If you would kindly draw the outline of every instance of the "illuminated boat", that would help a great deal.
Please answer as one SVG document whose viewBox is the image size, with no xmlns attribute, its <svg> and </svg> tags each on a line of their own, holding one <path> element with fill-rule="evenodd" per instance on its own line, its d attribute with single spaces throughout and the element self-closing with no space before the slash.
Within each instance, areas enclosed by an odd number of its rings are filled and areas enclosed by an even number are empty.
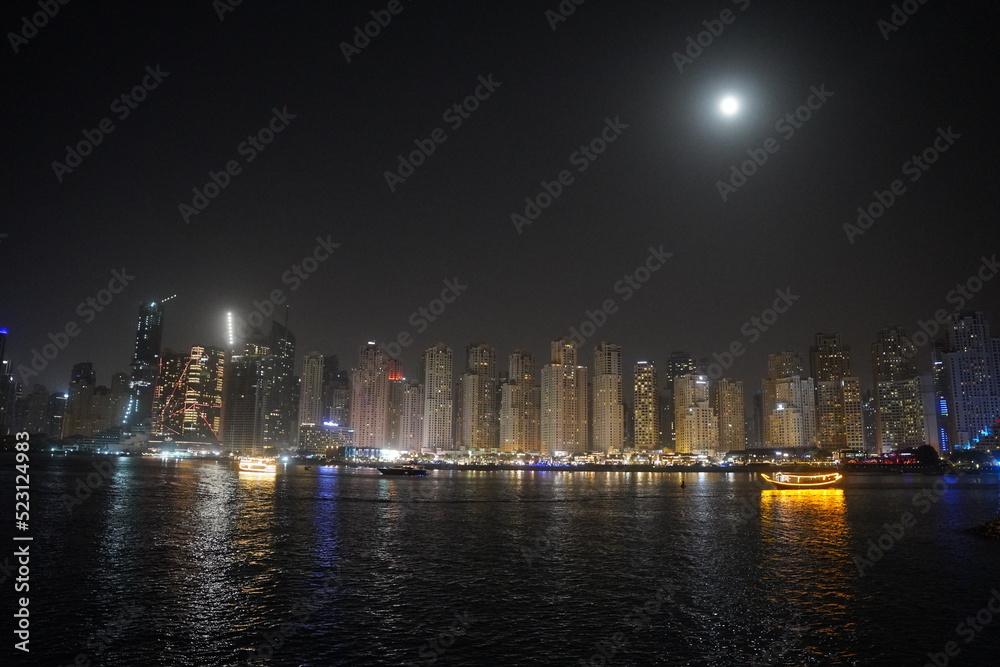
<svg viewBox="0 0 1000 667">
<path fill-rule="evenodd" d="M 272 474 L 276 473 L 276 463 L 274 459 L 252 458 L 243 458 L 239 460 L 239 468 L 241 472 L 262 473 L 267 473 Z"/>
<path fill-rule="evenodd" d="M 378 468 L 379 472 L 385 475 L 421 476 L 426 475 L 428 471 L 422 467 L 410 465 L 403 465 L 401 466 L 393 466 L 386 468 Z"/>
<path fill-rule="evenodd" d="M 842 474 L 838 472 L 823 474 L 796 474 L 792 473 L 776 472 L 773 478 L 765 473 L 760 473 L 761 477 L 766 481 L 772 484 L 779 489 L 805 489 L 830 487 L 843 478 Z"/>
</svg>

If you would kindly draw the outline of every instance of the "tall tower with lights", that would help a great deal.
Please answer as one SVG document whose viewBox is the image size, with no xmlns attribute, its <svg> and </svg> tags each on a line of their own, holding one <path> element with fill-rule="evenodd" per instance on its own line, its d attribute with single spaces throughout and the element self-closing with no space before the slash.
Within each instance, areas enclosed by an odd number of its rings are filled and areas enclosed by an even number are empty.
<svg viewBox="0 0 1000 667">
<path fill-rule="evenodd" d="M 152 425 L 154 395 L 162 343 L 164 304 L 176 296 L 172 296 L 165 299 L 142 304 L 140 308 L 135 340 L 135 349 L 131 364 L 129 401 L 125 419 L 125 423 L 134 429 L 150 429 Z"/>
<path fill-rule="evenodd" d="M 621 452 L 624 446 L 624 411 L 622 391 L 622 353 L 620 345 L 602 341 L 594 350 L 594 369 L 592 411 L 593 415 L 593 449 L 602 452 Z"/>
</svg>

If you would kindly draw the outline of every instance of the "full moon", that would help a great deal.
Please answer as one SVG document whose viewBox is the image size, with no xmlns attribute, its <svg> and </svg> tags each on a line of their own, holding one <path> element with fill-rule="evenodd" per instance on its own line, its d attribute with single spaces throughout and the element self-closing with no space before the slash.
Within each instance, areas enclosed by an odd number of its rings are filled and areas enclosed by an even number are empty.
<svg viewBox="0 0 1000 667">
<path fill-rule="evenodd" d="M 740 104 L 738 99 L 732 96 L 725 96 L 720 102 L 719 108 L 723 115 L 728 116 L 734 116 L 739 110 Z"/>
</svg>

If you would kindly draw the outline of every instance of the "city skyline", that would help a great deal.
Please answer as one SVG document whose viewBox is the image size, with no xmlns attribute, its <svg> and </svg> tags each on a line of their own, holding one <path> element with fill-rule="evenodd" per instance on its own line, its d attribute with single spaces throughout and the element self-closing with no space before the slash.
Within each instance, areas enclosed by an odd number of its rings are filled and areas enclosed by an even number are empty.
<svg viewBox="0 0 1000 667">
<path fill-rule="evenodd" d="M 902 327 L 883 327 L 871 347 L 874 386 L 865 389 L 852 371 L 852 352 L 838 333 L 817 333 L 807 356 L 791 351 L 770 353 L 760 392 L 747 396 L 742 381 L 719 376 L 719 357 L 694 359 L 681 350 L 671 353 L 663 383 L 658 382 L 655 362 L 640 360 L 632 367 L 632 396 L 623 395 L 622 346 L 604 340 L 594 347 L 593 371 L 577 362 L 583 350 L 569 337 L 550 342 L 551 362 L 536 369 L 533 354 L 517 350 L 509 356 L 507 373 L 499 372 L 496 349 L 482 341 L 466 345 L 464 372 L 453 375 L 453 350 L 441 342 L 427 349 L 416 379 L 404 377 L 404 365 L 375 340 L 360 346 L 358 363 L 349 374 L 338 373 L 338 358 L 313 351 L 304 355 L 300 375 L 294 373 L 295 335 L 277 320 L 268 323 L 269 333 L 251 331 L 242 347 L 231 342 L 230 351 L 197 345 L 182 353 L 158 348 L 164 321 L 162 302 L 140 305 L 131 376 L 115 372 L 109 386 L 99 384 L 92 362 L 74 364 L 64 413 L 52 408 L 56 393 L 41 385 L 21 386 L 5 378 L 2 416 L 51 428 L 54 419 L 62 419 L 57 435 L 91 435 L 112 426 L 187 439 L 216 439 L 235 450 L 328 441 L 300 437 L 300 429 L 320 435 L 327 426 L 350 428 L 352 445 L 368 450 L 411 447 L 430 452 L 453 449 L 523 451 L 525 446 L 550 454 L 556 451 L 724 451 L 756 446 L 886 452 L 930 443 L 944 452 L 984 435 L 1000 410 L 1000 350 L 981 311 L 950 314 L 933 346 L 933 364 L 922 372 L 917 363 L 918 336 L 909 336 Z M 871 415 L 865 414 L 865 400 L 872 401 Z M 9 334 L 5 329 L 0 338 L 5 348 Z M 864 437 L 864 428 L 872 428 L 873 439 Z M 343 445 L 345 432 L 333 440 Z"/>
<path fill-rule="evenodd" d="M 994 153 L 992 118 L 966 78 L 992 60 L 992 39 L 974 37 L 990 23 L 983 8 L 922 14 L 890 34 L 877 27 L 885 8 L 824 5 L 822 10 L 733 3 L 734 22 L 693 60 L 688 43 L 719 18 L 705 8 L 641 3 L 626 8 L 590 5 L 555 25 L 519 6 L 489 6 L 443 25 L 429 8 L 411 6 L 348 63 L 340 46 L 373 8 L 358 2 L 325 7 L 309 20 L 278 7 L 236 9 L 222 17 L 195 2 L 189 10 L 153 8 L 141 16 L 115 9 L 93 14 L 68 8 L 16 52 L 7 85 L 24 110 L 12 119 L 7 220 L 0 252 L 19 289 L 4 292 L 0 324 L 12 331 L 9 356 L 24 364 L 71 323 L 80 330 L 34 380 L 60 387 L 78 360 L 120 371 L 136 304 L 178 293 L 164 347 L 224 346 L 225 312 L 246 318 L 288 306 L 301 349 L 348 357 L 360 340 L 403 341 L 401 359 L 412 368 L 427 345 L 487 340 L 499 350 L 527 349 L 544 358 L 547 341 L 577 330 L 611 298 L 615 308 L 592 338 L 616 341 L 641 359 L 664 360 L 674 349 L 709 356 L 740 342 L 747 349 L 727 375 L 749 383 L 773 350 L 803 349 L 817 331 L 838 331 L 855 351 L 869 346 L 877 329 L 896 324 L 914 332 L 940 308 L 970 307 L 998 320 L 991 233 L 995 197 L 986 185 Z M 724 202 L 716 187 L 771 136 L 781 147 Z M 72 171 L 57 178 L 51 168 L 107 116 L 116 127 Z M 440 126 L 448 137 L 391 192 L 384 176 Z M 437 56 L 452 29 L 477 36 L 471 58 L 443 69 Z M 606 119 L 628 126 L 582 172 L 567 158 L 602 133 L 613 136 Z M 564 190 L 525 227 L 511 223 L 553 181 Z M 212 183 L 230 179 L 197 215 L 184 219 L 177 210 Z M 756 49 L 756 34 L 766 26 L 786 39 L 789 59 Z M 91 48 L 91 64 L 52 69 L 50 58 Z M 859 235 L 843 228 L 887 201 L 894 202 Z M 774 126 L 801 107 L 812 116 L 789 136 Z M 723 118 L 714 107 L 724 93 L 743 100 L 739 114 Z M 611 38 L 615 65 L 585 45 L 599 34 Z M 459 128 L 442 113 L 472 96 Z M 251 134 L 261 147 L 249 163 L 239 149 Z M 111 45 L 92 41 L 110 25 L 123 37 Z M 108 103 L 139 86 L 133 108 Z M 808 108 L 813 89 L 825 91 L 821 109 Z M 535 45 L 533 58 L 517 54 L 521 38 Z M 192 39 L 191 51 L 176 50 L 177 32 Z M 565 166 L 575 180 L 566 186 L 556 178 Z M 224 166 L 236 158 L 241 172 L 230 176 Z M 222 81 L 207 61 L 233 73 Z M 870 370 L 865 363 L 856 371 L 869 386 Z M 920 156 L 946 147 L 932 164 Z M 928 168 L 912 176 L 913 156 Z M 949 57 L 920 45 L 941 43 Z M 295 63 L 294 77 L 274 62 Z M 55 120 L 47 110 L 70 107 Z M 892 194 L 894 178 L 906 192 Z M 192 232 L 197 244 L 178 242 Z"/>
</svg>

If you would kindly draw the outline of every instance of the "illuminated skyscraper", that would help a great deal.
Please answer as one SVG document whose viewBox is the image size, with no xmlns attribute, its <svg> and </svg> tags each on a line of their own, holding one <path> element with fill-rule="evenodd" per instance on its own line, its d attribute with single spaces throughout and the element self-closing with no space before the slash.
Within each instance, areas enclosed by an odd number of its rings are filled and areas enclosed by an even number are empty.
<svg viewBox="0 0 1000 667">
<path fill-rule="evenodd" d="M 124 373 L 115 373 L 112 377 L 110 389 L 111 390 L 110 403 L 110 426 L 120 426 L 125 423 L 126 416 L 128 408 L 130 392 L 129 387 L 130 384 L 128 375 Z"/>
<path fill-rule="evenodd" d="M 810 351 L 811 374 L 815 382 L 816 394 L 817 441 L 820 446 L 835 449 L 846 449 L 861 450 L 864 444 L 860 378 L 851 374 L 850 348 L 843 344 L 841 335 L 818 333 L 816 337 L 816 342 Z"/>
<path fill-rule="evenodd" d="M 577 364 L 577 349 L 570 339 L 565 338 L 551 342 L 552 363 L 543 366 L 541 374 L 541 452 L 546 455 L 553 455 L 557 453 L 582 454 L 588 450 L 588 403 L 589 393 L 587 368 Z"/>
<path fill-rule="evenodd" d="M 879 330 L 877 341 L 872 345 L 873 377 L 875 384 L 876 416 L 876 427 L 879 453 L 923 445 L 926 441 L 921 385 L 915 362 L 916 350 L 901 326 L 891 326 Z"/>
<path fill-rule="evenodd" d="M 300 389 L 299 411 L 298 418 L 299 424 L 320 425 L 323 421 L 324 356 L 316 351 L 304 355 Z"/>
<path fill-rule="evenodd" d="M 934 408 L 934 422 L 928 422 L 928 428 L 931 423 L 936 423 L 936 430 L 940 451 L 943 453 L 952 451 L 952 435 L 953 429 L 949 405 L 950 383 L 948 375 L 948 370 L 945 364 L 945 356 L 949 350 L 947 340 L 934 341 L 932 349 L 932 376 Z"/>
<path fill-rule="evenodd" d="M 802 448 L 812 446 L 816 443 L 816 398 L 813 378 L 805 378 L 800 354 L 793 352 L 782 352 L 769 355 L 768 362 L 769 375 L 762 383 L 765 446 L 777 448 Z"/>
<path fill-rule="evenodd" d="M 373 341 L 360 347 L 358 366 L 352 371 L 351 382 L 352 397 L 351 402 L 350 425 L 354 432 L 354 442 L 357 449 L 369 452 L 386 448 L 388 444 L 389 427 L 389 380 L 390 360 L 382 347 Z"/>
<path fill-rule="evenodd" d="M 669 449 L 676 450 L 676 415 L 674 399 L 674 379 L 679 376 L 696 373 L 696 366 L 693 357 L 684 351 L 673 351 L 667 360 L 665 377 L 662 379 L 665 383 L 664 394 L 664 400 L 667 404 L 663 411 L 668 417 L 666 423 L 661 424 L 661 428 L 664 432 L 664 446 Z"/>
<path fill-rule="evenodd" d="M 710 389 L 711 403 L 718 420 L 719 436 L 719 452 L 727 452 L 737 450 L 742 450 L 746 449 L 744 394 L 742 381 L 733 381 L 723 378 L 711 383 Z"/>
<path fill-rule="evenodd" d="M 266 360 L 270 353 L 266 338 L 256 336 L 245 341 L 241 348 L 233 352 L 225 367 L 222 430 L 224 446 L 231 452 L 251 456 L 261 456 L 264 452 L 264 426 L 267 409 L 267 394 L 269 383 L 265 377 Z"/>
<path fill-rule="evenodd" d="M 152 428 L 152 423 L 154 394 L 160 356 L 163 330 L 163 303 L 169 299 L 154 301 L 140 306 L 135 342 L 135 350 L 131 365 L 130 395 L 125 423 L 136 429 Z"/>
<path fill-rule="evenodd" d="M 498 402 L 498 382 L 495 349 L 487 344 L 473 344 L 466 348 L 466 371 L 460 379 L 462 401 L 461 438 L 462 448 L 492 450 L 498 448 L 499 419 L 497 414 Z"/>
<path fill-rule="evenodd" d="M 453 446 L 452 430 L 453 412 L 452 382 L 453 368 L 452 350 L 443 344 L 439 344 L 425 350 L 423 358 L 424 408 L 422 447 L 424 451 L 432 453 L 441 450 L 450 450 Z"/>
<path fill-rule="evenodd" d="M 634 447 L 636 451 L 649 451 L 658 449 L 660 432 L 659 425 L 659 394 L 656 370 L 652 362 L 640 361 L 634 366 L 634 394 L 635 436 Z"/>
<path fill-rule="evenodd" d="M 677 444 L 676 451 L 681 454 L 715 454 L 719 447 L 719 436 L 718 419 L 711 406 L 710 397 L 710 383 L 707 375 L 685 374 L 674 378 L 673 387 Z"/>
<path fill-rule="evenodd" d="M 1000 416 L 1000 338 L 991 338 L 989 325 L 982 312 L 953 313 L 945 330 L 944 368 L 942 381 L 947 399 L 949 441 L 952 448 L 965 448 L 976 447 L 982 437 L 988 435 Z"/>
<path fill-rule="evenodd" d="M 420 452 L 423 432 L 423 387 L 418 381 L 401 378 L 390 382 L 389 419 L 389 444 L 391 448 L 412 452 Z"/>
<path fill-rule="evenodd" d="M 534 357 L 530 352 L 516 351 L 508 357 L 508 378 L 501 388 L 500 439 L 500 449 L 505 452 L 538 452 L 540 448 L 540 428 L 539 409 L 540 393 L 536 378 L 536 366 Z"/>
<path fill-rule="evenodd" d="M 165 353 L 161 357 L 155 396 L 157 432 L 175 439 L 212 441 L 220 438 L 225 367 L 225 353 L 221 348 L 193 346 L 188 353 L 175 354 Z"/>
<path fill-rule="evenodd" d="M 622 392 L 622 353 L 619 345 L 602 341 L 594 350 L 594 369 L 592 410 L 593 416 L 593 450 L 603 452 L 621 452 L 624 447 L 624 410 Z"/>
<path fill-rule="evenodd" d="M 274 446 L 282 450 L 289 450 L 293 448 L 297 430 L 298 404 L 297 400 L 298 388 L 294 374 L 295 336 L 288 330 L 286 325 L 274 321 L 271 325 L 269 344 L 270 353 L 264 362 L 266 389 L 266 411 L 264 429 L 264 439 L 266 444 Z M 287 323 L 287 308 L 285 318 Z"/>
</svg>

